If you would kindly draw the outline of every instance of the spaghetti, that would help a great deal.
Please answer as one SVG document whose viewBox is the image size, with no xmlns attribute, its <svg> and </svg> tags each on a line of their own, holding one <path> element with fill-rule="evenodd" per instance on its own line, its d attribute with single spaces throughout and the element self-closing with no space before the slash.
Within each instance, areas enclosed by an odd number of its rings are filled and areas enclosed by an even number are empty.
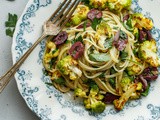
<svg viewBox="0 0 160 120">
<path fill-rule="evenodd" d="M 67 26 L 63 29 L 67 34 L 67 39 L 64 43 L 54 44 L 57 38 L 52 36 L 48 37 L 46 44 L 43 61 L 43 64 L 51 79 L 54 86 L 60 91 L 65 93 L 71 90 L 75 90 L 75 96 L 84 98 L 84 104 L 86 109 L 92 109 L 92 102 L 88 102 L 92 97 L 98 98 L 97 101 L 100 101 L 106 104 L 110 101 L 110 103 L 114 103 L 116 109 L 121 110 L 126 102 L 130 99 L 135 99 L 140 98 L 141 95 L 147 88 L 149 86 L 144 83 L 149 81 L 145 77 L 144 71 L 148 70 L 148 75 L 154 71 L 154 74 L 149 78 L 153 80 L 153 76 L 157 76 L 157 69 L 156 69 L 159 65 L 154 66 L 143 57 L 140 57 L 139 53 L 144 42 L 139 42 L 141 38 L 136 36 L 141 36 L 140 30 L 141 31 L 146 34 L 145 35 L 144 41 L 149 39 L 147 35 L 150 29 L 146 29 L 146 26 L 141 26 L 138 21 L 140 18 L 142 23 L 149 22 L 149 26 L 153 22 L 141 14 L 138 17 L 136 13 L 126 12 L 125 10 L 118 13 L 113 13 L 107 8 L 102 11 L 94 8 L 91 9 L 87 6 L 83 4 L 80 4 L 71 19 L 69 27 Z M 86 16 L 76 25 L 75 22 L 82 13 Z M 98 90 L 96 93 L 92 87 L 93 86 L 97 86 Z M 59 36 L 59 38 L 64 39 L 64 34 Z M 142 76 L 146 81 L 141 80 L 139 76 Z M 98 95 L 104 96 L 99 99 Z M 92 20 L 89 16 L 95 17 Z M 105 97 L 109 95 L 109 98 Z M 128 16 L 127 19 L 124 17 Z M 115 4 L 119 3 L 117 1 Z M 153 39 L 149 41 L 153 41 Z M 95 92 L 93 95 L 93 91 Z M 112 100 L 110 99 L 115 98 Z"/>
</svg>

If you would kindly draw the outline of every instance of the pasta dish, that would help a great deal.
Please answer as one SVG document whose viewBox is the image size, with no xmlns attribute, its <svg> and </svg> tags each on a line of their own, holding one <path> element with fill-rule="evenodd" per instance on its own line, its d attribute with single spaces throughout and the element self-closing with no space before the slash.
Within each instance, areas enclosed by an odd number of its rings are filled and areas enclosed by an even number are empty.
<svg viewBox="0 0 160 120">
<path fill-rule="evenodd" d="M 140 13 L 134 13 L 130 8 L 131 4 L 131 0 L 83 0 L 78 6 L 71 18 L 63 30 L 56 36 L 49 36 L 47 40 L 43 60 L 43 64 L 52 82 L 47 84 L 52 85 L 60 91 L 64 93 L 73 90 L 75 99 L 78 97 L 82 98 L 86 109 L 96 113 L 100 113 L 104 111 L 107 104 L 113 104 L 116 110 L 122 110 L 128 100 L 141 98 L 143 96 L 147 96 L 150 86 L 151 81 L 157 80 L 158 74 L 158 68 L 160 64 L 160 60 L 157 54 L 156 42 L 152 36 L 151 31 L 153 27 L 153 21 Z"/>
</svg>

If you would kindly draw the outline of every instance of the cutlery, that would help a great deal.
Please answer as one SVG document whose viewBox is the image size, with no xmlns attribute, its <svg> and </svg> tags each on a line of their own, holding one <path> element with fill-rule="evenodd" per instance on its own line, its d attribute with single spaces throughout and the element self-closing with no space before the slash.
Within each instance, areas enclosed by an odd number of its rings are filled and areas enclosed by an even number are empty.
<svg viewBox="0 0 160 120">
<path fill-rule="evenodd" d="M 54 36 L 58 34 L 64 27 L 65 25 L 68 21 L 72 15 L 78 5 L 80 1 L 81 0 L 64 0 L 61 4 L 51 16 L 44 24 L 43 26 L 43 30 L 42 34 L 36 41 L 25 53 L 9 70 L 3 75 L 0 78 L 0 93 L 2 92 L 5 87 L 6 87 L 9 82 L 11 78 L 19 68 L 21 65 L 26 59 L 35 48 L 42 40 L 48 36 Z"/>
</svg>

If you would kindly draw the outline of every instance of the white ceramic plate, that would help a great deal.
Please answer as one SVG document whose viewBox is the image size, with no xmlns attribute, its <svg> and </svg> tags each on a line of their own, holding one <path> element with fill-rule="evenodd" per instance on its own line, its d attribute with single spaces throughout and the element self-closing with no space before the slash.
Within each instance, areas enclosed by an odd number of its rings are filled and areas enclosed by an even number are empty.
<svg viewBox="0 0 160 120">
<path fill-rule="evenodd" d="M 105 111 L 101 114 L 93 114 L 85 110 L 81 102 L 74 101 L 72 96 L 68 94 L 63 94 L 58 91 L 53 87 L 48 86 L 44 83 L 50 81 L 48 77 L 43 74 L 43 70 L 42 59 L 44 48 L 45 43 L 43 40 L 24 63 L 21 67 L 17 72 L 15 76 L 17 82 L 18 88 L 22 96 L 26 102 L 29 108 L 35 113 L 43 120 L 104 120 L 156 120 L 160 119 L 160 78 L 156 81 L 152 83 L 150 93 L 147 97 L 137 100 L 128 102 L 123 110 L 119 112 L 116 111 L 112 105 L 108 105 Z M 42 25 L 58 6 L 62 0 L 29 0 L 29 1 L 24 11 L 17 24 L 15 32 L 13 39 L 12 51 L 13 57 L 14 64 L 34 42 L 41 34 L 42 30 Z M 133 6 L 134 11 L 143 13 L 146 16 L 153 19 L 154 25 L 155 25 L 152 31 L 152 33 L 157 42 L 158 48 L 160 52 L 160 2 L 159 0 L 132 0 Z"/>
</svg>

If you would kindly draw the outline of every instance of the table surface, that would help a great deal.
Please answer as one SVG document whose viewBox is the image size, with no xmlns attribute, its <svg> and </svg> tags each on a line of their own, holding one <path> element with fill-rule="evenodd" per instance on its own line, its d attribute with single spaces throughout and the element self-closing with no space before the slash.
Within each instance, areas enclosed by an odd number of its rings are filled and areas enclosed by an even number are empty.
<svg viewBox="0 0 160 120">
<path fill-rule="evenodd" d="M 8 85 L 0 95 L 0 120 L 38 120 L 38 118 L 27 106 L 24 100 L 21 96 L 18 90 L 16 82 L 14 78 L 13 77 Z M 28 0 L 13 0 L 15 1 L 0 0 L 0 13 L 1 11 L 0 18 L 0 59 L 0 76 L 6 72 L 12 65 L 12 56 L 11 51 L 12 39 L 11 37 L 7 37 L 5 33 L 5 27 L 4 23 L 7 19 L 8 17 L 8 13 L 17 14 L 19 18 L 20 17 L 26 4 L 27 4 Z"/>
</svg>

